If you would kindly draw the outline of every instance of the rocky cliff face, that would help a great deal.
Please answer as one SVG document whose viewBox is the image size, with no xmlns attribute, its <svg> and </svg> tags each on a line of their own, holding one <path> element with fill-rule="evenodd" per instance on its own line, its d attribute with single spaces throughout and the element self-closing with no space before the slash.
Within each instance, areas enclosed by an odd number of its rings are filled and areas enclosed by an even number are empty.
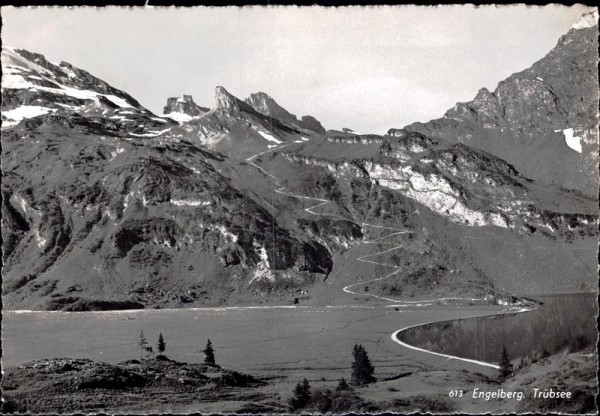
<svg viewBox="0 0 600 416">
<path fill-rule="evenodd" d="M 339 181 L 360 178 L 368 179 L 371 183 L 394 190 L 453 222 L 467 226 L 488 226 L 507 227 L 529 235 L 536 230 L 549 236 L 556 232 L 584 236 L 594 235 L 595 217 L 591 208 L 591 199 L 573 195 L 569 196 L 586 214 L 552 212 L 547 200 L 535 198 L 540 193 L 531 181 L 519 174 L 513 166 L 490 154 L 461 144 L 449 145 L 414 132 L 403 132 L 395 131 L 395 138 L 371 135 L 346 138 L 329 138 L 328 141 L 340 146 L 347 144 L 378 145 L 378 149 L 366 157 L 342 160 L 324 158 L 322 148 L 315 152 L 322 157 L 305 154 L 311 151 L 305 148 L 302 153 L 282 152 L 283 156 L 290 161 L 324 169 Z"/>
<path fill-rule="evenodd" d="M 457 104 L 440 119 L 409 125 L 406 129 L 484 149 L 512 163 L 522 172 L 531 178 L 583 191 L 589 195 L 597 195 L 598 137 L 598 78 L 597 65 L 598 61 L 597 24 L 592 24 L 593 18 L 585 17 L 583 23 L 577 25 L 559 40 L 554 49 L 530 67 L 500 82 L 493 92 L 484 88 L 479 91 L 473 101 Z"/>
<path fill-rule="evenodd" d="M 193 117 L 197 117 L 207 113 L 210 109 L 197 105 L 194 101 L 191 95 L 184 95 L 181 97 L 174 97 L 168 98 L 167 103 L 163 110 L 164 114 L 178 121 L 189 121 Z"/>
</svg>

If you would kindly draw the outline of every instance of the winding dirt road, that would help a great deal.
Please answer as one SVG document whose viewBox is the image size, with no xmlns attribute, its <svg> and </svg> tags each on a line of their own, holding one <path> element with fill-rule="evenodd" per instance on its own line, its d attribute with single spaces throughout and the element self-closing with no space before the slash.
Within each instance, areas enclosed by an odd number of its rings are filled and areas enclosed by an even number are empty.
<svg viewBox="0 0 600 416">
<path fill-rule="evenodd" d="M 381 242 L 395 236 L 414 233 L 413 231 L 365 223 L 359 223 L 349 218 L 334 214 L 314 212 L 318 208 L 333 202 L 329 200 L 290 193 L 283 188 L 278 178 L 253 162 L 254 159 L 261 155 L 279 150 L 292 144 L 285 144 L 258 153 L 246 159 L 248 163 L 273 180 L 278 187 L 274 192 L 290 197 L 307 201 L 314 201 L 315 204 L 303 210 L 312 215 L 334 217 L 359 225 L 363 234 L 365 228 L 374 228 L 392 231 L 391 233 L 371 240 L 363 240 L 359 244 L 390 244 L 394 247 L 375 253 L 357 257 L 356 261 L 392 268 L 391 272 L 381 277 L 347 285 L 342 290 L 346 293 L 357 296 L 366 296 L 393 303 L 395 307 L 420 306 L 429 306 L 435 303 L 449 300 L 470 301 L 481 301 L 481 299 L 473 298 L 448 297 L 425 300 L 409 301 L 385 297 L 369 293 L 354 291 L 357 287 L 366 285 L 370 283 L 387 279 L 396 274 L 400 273 L 402 269 L 398 266 L 391 264 L 376 262 L 368 258 L 401 249 L 404 245 L 391 242 Z M 434 352 L 407 344 L 400 340 L 398 335 L 404 331 L 414 327 L 428 324 L 434 322 L 427 322 L 399 329 L 391 334 L 391 340 L 403 347 L 429 354 L 479 365 L 499 369 L 497 365 L 491 363 Z M 516 312 L 526 312 L 532 309 L 523 309 Z"/>
</svg>

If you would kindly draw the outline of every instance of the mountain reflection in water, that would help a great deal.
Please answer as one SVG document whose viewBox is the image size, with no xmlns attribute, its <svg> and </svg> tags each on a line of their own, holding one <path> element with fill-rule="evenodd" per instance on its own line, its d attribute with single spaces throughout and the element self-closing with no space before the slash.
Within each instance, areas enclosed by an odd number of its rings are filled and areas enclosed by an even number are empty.
<svg viewBox="0 0 600 416">
<path fill-rule="evenodd" d="M 532 297 L 544 303 L 532 312 L 439 322 L 411 328 L 397 335 L 399 339 L 411 345 L 432 351 L 460 357 L 493 362 L 498 361 L 504 344 L 511 359 L 528 356 L 533 358 L 565 351 L 574 352 L 596 344 L 596 319 L 598 312 L 596 293 L 578 293 L 576 294 L 542 295 Z"/>
</svg>

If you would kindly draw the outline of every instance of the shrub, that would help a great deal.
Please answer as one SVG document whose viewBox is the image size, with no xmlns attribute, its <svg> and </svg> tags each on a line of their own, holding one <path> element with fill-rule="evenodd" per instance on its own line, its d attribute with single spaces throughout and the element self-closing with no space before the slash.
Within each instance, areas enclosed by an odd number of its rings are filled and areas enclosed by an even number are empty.
<svg viewBox="0 0 600 416">
<path fill-rule="evenodd" d="M 311 392 L 310 385 L 307 379 L 306 378 L 300 383 L 298 383 L 294 389 L 293 394 L 289 401 L 290 407 L 294 410 L 303 408 L 307 406 L 311 399 Z"/>
</svg>

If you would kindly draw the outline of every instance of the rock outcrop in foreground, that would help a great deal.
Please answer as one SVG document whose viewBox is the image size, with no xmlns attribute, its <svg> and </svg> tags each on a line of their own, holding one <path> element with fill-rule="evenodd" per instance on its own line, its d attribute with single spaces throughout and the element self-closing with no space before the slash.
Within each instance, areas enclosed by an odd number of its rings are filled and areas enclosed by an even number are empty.
<svg viewBox="0 0 600 416">
<path fill-rule="evenodd" d="M 217 365 L 192 364 L 173 361 L 163 356 L 159 356 L 153 359 L 140 361 L 131 360 L 116 364 L 94 362 L 87 359 L 49 359 L 32 362 L 5 373 L 2 383 L 3 393 L 3 413 L 70 413 L 74 411 L 88 413 L 124 411 L 125 409 L 146 410 L 159 409 L 164 402 L 172 406 L 210 401 L 218 402 L 227 398 L 232 401 L 239 400 L 242 404 L 250 394 L 258 398 L 264 396 L 253 391 L 267 384 L 246 374 L 224 369 Z"/>
</svg>

